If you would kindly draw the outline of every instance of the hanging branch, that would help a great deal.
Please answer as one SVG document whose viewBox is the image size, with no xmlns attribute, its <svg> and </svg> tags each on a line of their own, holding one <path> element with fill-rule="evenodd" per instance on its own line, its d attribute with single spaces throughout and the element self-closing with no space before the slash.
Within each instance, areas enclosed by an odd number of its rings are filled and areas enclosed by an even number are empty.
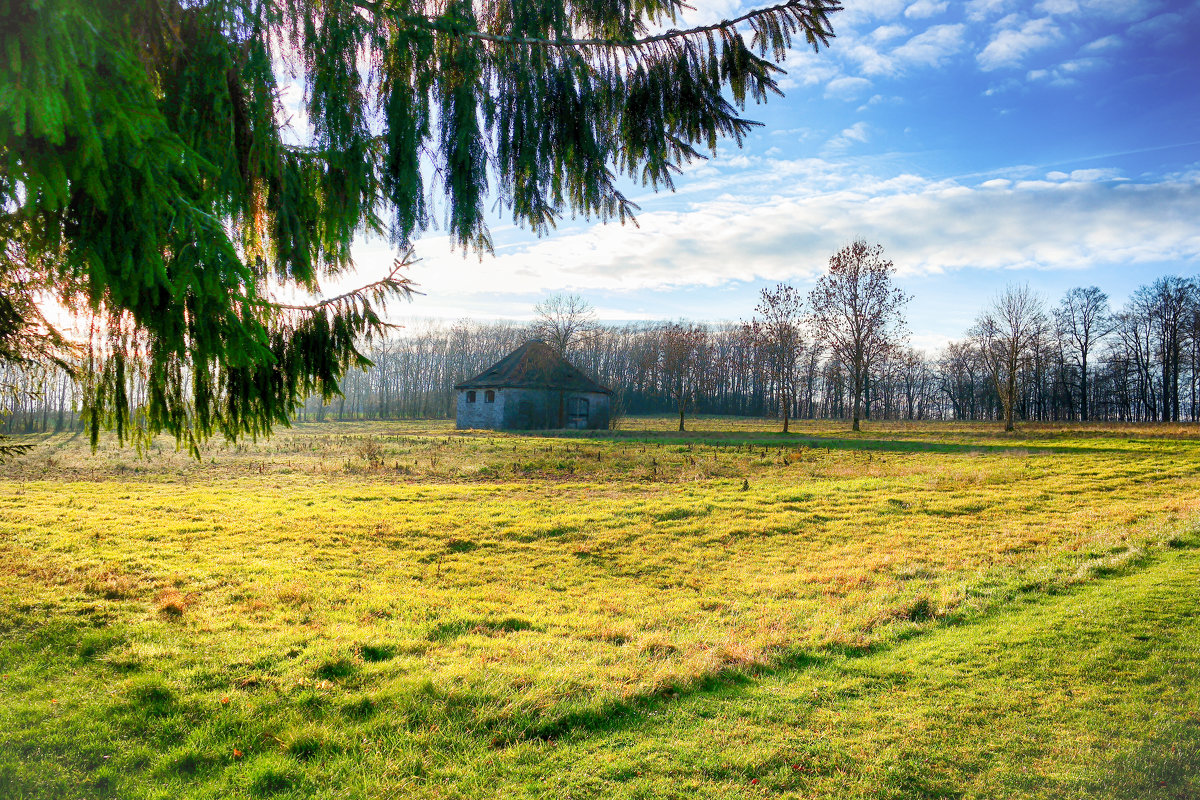
<svg viewBox="0 0 1200 800">
<path fill-rule="evenodd" d="M 331 307 L 344 307 L 348 304 L 368 302 L 368 298 L 377 302 L 384 300 L 391 296 L 399 296 L 408 300 L 414 295 L 425 295 L 415 289 L 416 284 L 406 277 L 398 277 L 400 272 L 421 260 L 414 257 L 414 249 L 410 247 L 404 254 L 395 258 L 388 275 L 379 280 L 336 296 L 308 304 L 287 304 L 268 301 L 260 301 L 255 304 L 285 311 L 314 312 Z"/>
<path fill-rule="evenodd" d="M 495 34 L 462 27 L 456 20 L 418 15 L 394 14 L 397 21 L 429 30 L 486 42 L 567 49 L 583 48 L 632 49 L 720 32 L 729 33 L 741 23 L 750 22 L 760 40 L 760 52 L 766 52 L 766 33 L 772 38 L 771 46 L 777 49 L 776 41 L 782 38 L 785 48 L 797 27 L 804 31 L 806 42 L 816 50 L 822 45 L 826 46 L 834 35 L 828 24 L 828 15 L 842 9 L 840 0 L 789 0 L 784 3 L 749 11 L 741 16 L 683 30 L 672 28 L 662 33 L 624 41 L 611 38 L 558 38 L 552 39 L 514 35 Z M 383 3 L 372 3 L 365 0 L 356 0 L 356 5 L 375 14 L 389 12 Z"/>
</svg>

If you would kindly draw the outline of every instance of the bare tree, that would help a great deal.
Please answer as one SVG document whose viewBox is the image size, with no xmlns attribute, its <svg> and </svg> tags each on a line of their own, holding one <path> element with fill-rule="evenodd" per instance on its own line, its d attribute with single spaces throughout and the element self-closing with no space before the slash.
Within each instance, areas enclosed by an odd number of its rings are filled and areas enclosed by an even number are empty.
<svg viewBox="0 0 1200 800">
<path fill-rule="evenodd" d="M 1076 287 L 1068 291 L 1061 300 L 1055 315 L 1060 331 L 1079 371 L 1080 407 L 1080 421 L 1087 421 L 1089 417 L 1089 355 L 1100 340 L 1111 332 L 1113 324 L 1106 294 L 1097 287 Z"/>
<path fill-rule="evenodd" d="M 1160 373 L 1160 421 L 1178 421 L 1180 414 L 1180 384 L 1182 357 L 1191 309 L 1200 304 L 1200 291 L 1194 281 L 1177 276 L 1163 276 L 1150 285 L 1139 288 L 1131 300 L 1130 306 L 1148 321 L 1154 337 L 1155 355 Z"/>
<path fill-rule="evenodd" d="M 579 295 L 557 293 L 535 305 L 533 326 L 536 335 L 561 354 L 565 354 L 571 347 L 595 332 L 598 327 L 594 308 Z"/>
<path fill-rule="evenodd" d="M 707 386 L 709 374 L 708 366 L 709 332 L 703 325 L 669 323 L 660 330 L 660 367 L 664 390 L 677 406 L 679 417 L 679 432 L 685 431 L 685 415 L 689 406 L 700 400 Z"/>
<path fill-rule="evenodd" d="M 841 249 L 830 258 L 828 273 L 820 278 L 809 296 L 813 324 L 819 339 L 829 347 L 832 355 L 846 370 L 850 379 L 853 431 L 860 430 L 864 389 L 870 369 L 904 338 L 904 320 L 902 308 L 912 298 L 893 285 L 894 264 L 883 257 L 883 246 L 859 240 Z"/>
<path fill-rule="evenodd" d="M 798 290 L 787 284 L 780 283 L 773 289 L 763 288 L 760 292 L 760 301 L 755 309 L 755 318 L 744 326 L 756 349 L 761 350 L 766 359 L 771 378 L 771 387 L 780 408 L 784 433 L 789 432 L 789 418 L 795 399 L 802 357 L 805 353 L 804 326 L 804 299 Z"/>
<path fill-rule="evenodd" d="M 1041 298 L 1026 285 L 1009 285 L 979 317 L 970 333 L 975 342 L 991 376 L 1002 405 L 1005 431 L 1014 431 L 1014 412 L 1018 397 L 1019 375 L 1022 363 L 1033 350 L 1046 331 L 1047 321 Z"/>
</svg>

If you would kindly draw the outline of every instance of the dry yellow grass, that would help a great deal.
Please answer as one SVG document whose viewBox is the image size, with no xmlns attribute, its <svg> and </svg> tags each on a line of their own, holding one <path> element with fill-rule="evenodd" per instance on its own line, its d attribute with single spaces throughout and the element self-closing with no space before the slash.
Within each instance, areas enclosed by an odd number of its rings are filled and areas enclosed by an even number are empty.
<svg viewBox="0 0 1200 800">
<path fill-rule="evenodd" d="M 578 719 L 811 652 L 863 648 L 1002 606 L 1021 592 L 1076 584 L 1137 561 L 1195 520 L 1200 496 L 1200 442 L 1195 428 L 1037 427 L 1006 438 L 983 426 L 894 424 L 851 437 L 831 424 L 812 424 L 785 438 L 761 423 L 701 420 L 699 432 L 676 436 L 659 420 L 634 420 L 632 430 L 592 437 L 459 433 L 437 423 L 302 426 L 262 443 L 215 449 L 198 464 L 163 447 L 142 457 L 107 446 L 92 457 L 78 438 L 54 437 L 0 475 L 0 566 L 3 616 L 14 631 L 51 617 L 119 633 L 86 678 L 120 688 L 130 675 L 162 674 L 171 690 L 207 704 L 226 696 L 234 706 L 262 709 L 281 748 L 340 738 L 323 716 L 300 713 L 305 703 L 355 706 L 364 721 L 382 707 L 411 734 L 402 747 L 413 748 L 449 724 L 501 744 L 568 730 Z M 55 673 L 47 681 L 83 682 Z"/>
</svg>

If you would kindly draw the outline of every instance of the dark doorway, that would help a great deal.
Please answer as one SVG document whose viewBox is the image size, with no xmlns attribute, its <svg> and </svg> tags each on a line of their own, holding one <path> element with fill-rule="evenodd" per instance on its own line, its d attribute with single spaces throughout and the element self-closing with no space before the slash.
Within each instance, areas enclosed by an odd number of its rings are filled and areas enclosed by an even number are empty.
<svg viewBox="0 0 1200 800">
<path fill-rule="evenodd" d="M 588 427 L 589 415 L 589 399 L 581 397 L 570 397 L 567 402 L 567 416 L 566 427 L 573 429 L 585 429 Z"/>
</svg>

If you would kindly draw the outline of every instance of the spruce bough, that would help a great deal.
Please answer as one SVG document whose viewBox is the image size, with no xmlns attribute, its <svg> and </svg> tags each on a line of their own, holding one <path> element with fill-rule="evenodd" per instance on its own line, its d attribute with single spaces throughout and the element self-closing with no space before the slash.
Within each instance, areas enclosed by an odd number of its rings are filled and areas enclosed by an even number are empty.
<svg viewBox="0 0 1200 800">
<path fill-rule="evenodd" d="M 546 234 L 564 214 L 628 221 L 637 208 L 617 187 L 621 175 L 657 189 L 671 187 L 673 173 L 727 136 L 739 144 L 753 123 L 742 116 L 746 103 L 778 93 L 776 64 L 797 38 L 816 48 L 828 44 L 837 0 L 793 0 L 708 26 L 662 31 L 685 7 L 681 0 L 439 2 L 252 0 L 89 2 L 85 0 L 0 1 L 0 226 L 14 233 L 3 249 L 0 275 L 98 319 L 80 357 L 92 438 L 106 424 L 136 441 L 167 431 L 192 450 L 216 431 L 231 439 L 286 423 L 297 402 L 312 392 L 331 398 L 345 369 L 366 363 L 358 344 L 385 331 L 381 304 L 412 292 L 402 255 L 389 275 L 364 289 L 316 304 L 284 305 L 275 299 L 280 291 L 320 296 L 321 282 L 351 269 L 350 247 L 355 235 L 386 235 L 401 254 L 438 216 L 459 246 L 483 253 L 492 247 L 483 212 L 490 197 L 520 225 Z M 305 131 L 292 131 L 280 95 L 293 76 L 304 86 Z"/>
</svg>

